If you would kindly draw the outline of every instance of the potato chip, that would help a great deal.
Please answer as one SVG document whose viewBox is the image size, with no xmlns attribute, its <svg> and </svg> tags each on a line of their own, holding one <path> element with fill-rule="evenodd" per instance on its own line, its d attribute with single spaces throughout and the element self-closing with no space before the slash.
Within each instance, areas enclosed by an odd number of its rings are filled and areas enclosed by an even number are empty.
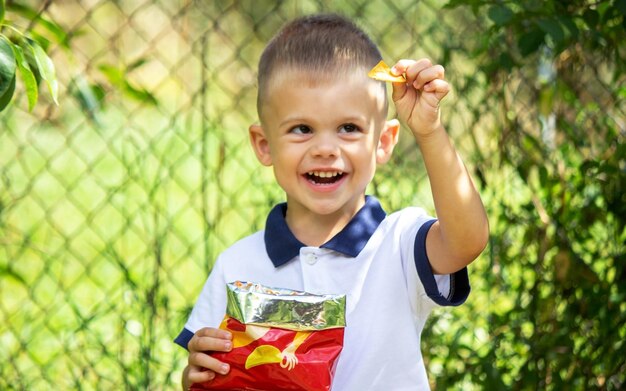
<svg viewBox="0 0 626 391">
<path fill-rule="evenodd" d="M 390 67 L 383 61 L 381 60 L 377 65 L 368 72 L 368 76 L 376 80 L 388 82 L 406 82 L 406 79 L 404 75 L 394 75 L 391 71 Z"/>
<path fill-rule="evenodd" d="M 245 369 L 249 369 L 256 366 L 265 364 L 276 363 L 281 363 L 282 359 L 282 355 L 280 350 L 274 346 L 268 345 L 260 345 L 253 350 L 247 358 L 245 364 Z"/>
</svg>

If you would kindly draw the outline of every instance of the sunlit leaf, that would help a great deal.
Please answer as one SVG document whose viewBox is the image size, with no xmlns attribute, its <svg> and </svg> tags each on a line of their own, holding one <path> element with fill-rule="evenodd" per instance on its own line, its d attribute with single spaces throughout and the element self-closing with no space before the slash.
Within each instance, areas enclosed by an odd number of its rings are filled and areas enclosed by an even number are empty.
<svg viewBox="0 0 626 391">
<path fill-rule="evenodd" d="M 119 69 L 111 65 L 105 64 L 101 64 L 98 68 L 113 85 L 118 86 L 123 85 L 124 76 L 123 72 Z"/>
<path fill-rule="evenodd" d="M 27 283 L 25 279 L 12 268 L 5 265 L 1 265 L 0 268 L 0 275 L 4 278 L 11 278 L 24 285 L 27 286 Z"/>
<path fill-rule="evenodd" d="M 127 65 L 126 69 L 128 73 L 129 72 L 142 66 L 149 61 L 145 58 L 140 58 L 136 60 L 128 65 Z"/>
<path fill-rule="evenodd" d="M 40 73 L 42 78 L 47 84 L 54 103 L 58 105 L 58 83 L 56 77 L 54 65 L 52 61 L 38 43 L 33 40 L 29 40 L 29 44 L 31 48 Z"/>
<path fill-rule="evenodd" d="M 16 68 L 16 64 L 15 57 L 12 47 L 12 45 L 4 36 L 0 35 L 0 96 L 4 96 L 4 93 L 9 89 L 13 79 L 15 75 Z"/>
<path fill-rule="evenodd" d="M 145 89 L 136 87 L 127 79 L 127 70 L 123 69 L 120 69 L 108 64 L 103 64 L 98 67 L 112 85 L 113 85 L 120 90 L 127 96 L 136 100 L 157 106 L 158 102 L 155 96 Z"/>
<path fill-rule="evenodd" d="M 17 45 L 13 45 L 13 50 L 17 61 L 17 65 L 20 71 L 21 79 L 24 84 L 26 93 L 28 99 L 29 107 L 29 111 L 33 111 L 32 110 L 38 99 L 38 84 L 34 75 L 24 55 L 21 47 Z"/>
<path fill-rule="evenodd" d="M 8 8 L 13 12 L 20 15 L 29 20 L 34 21 L 49 33 L 54 39 L 58 43 L 67 48 L 69 48 L 69 37 L 62 27 L 56 23 L 45 18 L 36 10 L 25 5 L 13 2 L 10 3 Z M 32 32 L 34 37 L 36 35 Z"/>
<path fill-rule="evenodd" d="M 125 80 L 123 91 L 126 95 L 137 100 L 141 102 L 146 103 L 157 106 L 158 102 L 154 95 L 145 89 L 141 88 L 136 88 L 126 81 Z"/>
<path fill-rule="evenodd" d="M 31 48 L 27 41 L 28 40 L 23 39 L 18 41 L 18 45 L 22 48 L 22 52 L 35 78 L 37 85 L 39 85 L 42 79 L 39 69 Z"/>
</svg>

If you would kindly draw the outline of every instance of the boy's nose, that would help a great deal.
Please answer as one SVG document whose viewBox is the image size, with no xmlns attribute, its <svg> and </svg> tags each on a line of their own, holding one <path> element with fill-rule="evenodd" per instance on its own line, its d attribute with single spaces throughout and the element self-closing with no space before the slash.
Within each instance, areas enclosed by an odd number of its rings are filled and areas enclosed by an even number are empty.
<svg viewBox="0 0 626 391">
<path fill-rule="evenodd" d="M 335 138 L 330 135 L 318 135 L 314 141 L 313 147 L 312 145 L 311 149 L 311 153 L 316 157 L 335 157 L 339 155 L 339 146 Z"/>
</svg>

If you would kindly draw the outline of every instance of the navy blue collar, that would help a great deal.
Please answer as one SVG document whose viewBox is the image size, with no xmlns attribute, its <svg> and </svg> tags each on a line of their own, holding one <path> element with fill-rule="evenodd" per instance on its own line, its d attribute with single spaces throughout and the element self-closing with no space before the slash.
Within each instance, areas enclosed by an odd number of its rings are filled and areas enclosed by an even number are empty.
<svg viewBox="0 0 626 391">
<path fill-rule="evenodd" d="M 320 247 L 332 250 L 355 258 L 365 246 L 371 236 L 386 216 L 385 212 L 376 198 L 366 196 L 365 205 L 361 208 L 344 229 Z M 264 237 L 267 253 L 275 267 L 279 267 L 299 255 L 300 249 L 307 246 L 297 239 L 290 230 L 285 220 L 287 204 L 283 203 L 275 206 L 268 215 Z"/>
</svg>

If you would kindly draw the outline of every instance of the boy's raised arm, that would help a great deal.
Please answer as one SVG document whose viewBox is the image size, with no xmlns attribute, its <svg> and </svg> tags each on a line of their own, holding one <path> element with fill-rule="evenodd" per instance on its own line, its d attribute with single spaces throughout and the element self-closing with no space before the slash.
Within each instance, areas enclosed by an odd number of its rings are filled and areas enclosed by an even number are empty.
<svg viewBox="0 0 626 391">
<path fill-rule="evenodd" d="M 437 274 L 448 274 L 458 271 L 473 261 L 482 251 L 487 243 L 489 232 L 487 216 L 479 195 L 468 172 L 441 123 L 439 103 L 449 92 L 450 86 L 444 79 L 444 68 L 440 65 L 434 65 L 428 59 L 416 60 L 401 60 L 392 67 L 394 74 L 406 74 L 407 83 L 393 83 L 393 98 L 399 117 L 407 123 L 418 143 L 423 157 L 431 186 L 438 221 L 431 227 L 426 240 L 426 248 L 433 272 Z"/>
</svg>

